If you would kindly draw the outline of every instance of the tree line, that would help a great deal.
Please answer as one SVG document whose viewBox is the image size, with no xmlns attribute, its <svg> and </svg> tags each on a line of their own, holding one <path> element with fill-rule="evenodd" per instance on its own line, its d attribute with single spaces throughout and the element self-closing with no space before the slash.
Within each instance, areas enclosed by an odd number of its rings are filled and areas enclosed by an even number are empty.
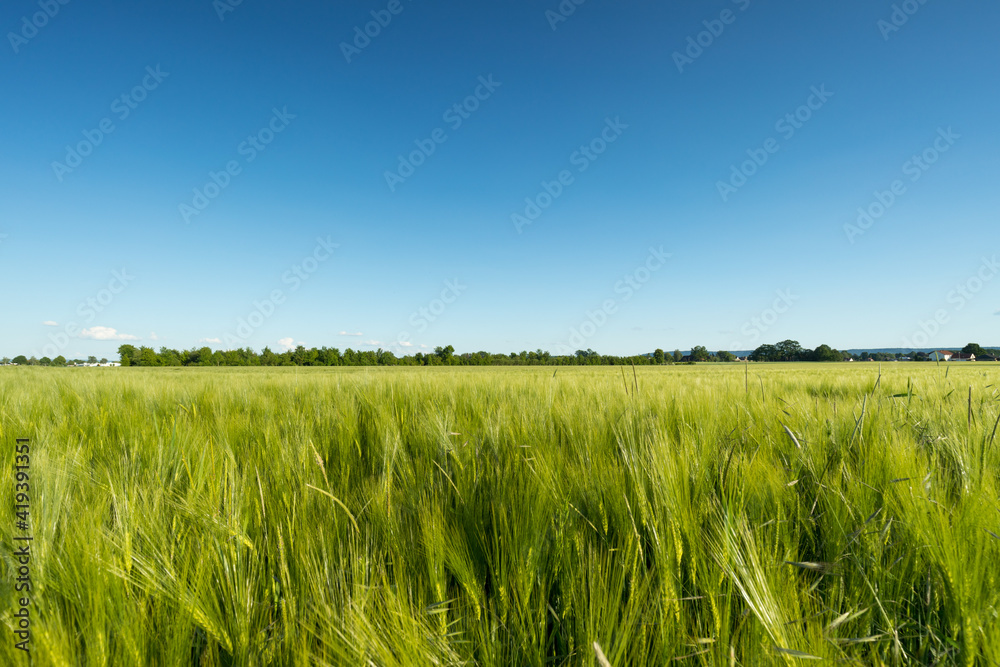
<svg viewBox="0 0 1000 667">
<path fill-rule="evenodd" d="M 902 360 L 923 361 L 934 361 L 934 354 L 920 351 L 905 353 L 873 352 L 863 352 L 856 354 L 834 349 L 827 345 L 821 345 L 813 350 L 802 348 L 798 341 L 786 340 L 776 344 L 765 344 L 760 346 L 749 355 L 750 361 L 767 362 L 813 361 L 821 362 L 832 361 L 845 361 L 857 358 L 862 361 L 898 361 Z M 960 351 L 964 354 L 974 354 L 978 359 L 988 355 L 1000 356 L 1000 351 L 983 349 L 979 344 L 969 343 Z"/>
<path fill-rule="evenodd" d="M 52 359 L 46 356 L 39 359 L 33 356 L 29 358 L 22 355 L 18 355 L 12 359 L 7 357 L 0 358 L 0 365 L 8 365 L 12 364 L 32 366 L 47 366 L 60 367 L 90 364 L 105 364 L 110 363 L 106 357 L 99 360 L 94 356 L 90 356 L 87 360 L 77 359 L 67 360 L 64 356 L 60 355 Z"/>
<path fill-rule="evenodd" d="M 622 356 L 602 355 L 592 350 L 580 350 L 572 355 L 556 356 L 542 350 L 497 354 L 484 351 L 456 354 L 454 346 L 436 347 L 432 353 L 418 352 L 412 355 L 398 356 L 387 350 L 359 350 L 324 347 L 314 348 L 297 347 L 293 350 L 276 352 L 265 346 L 259 354 L 250 348 L 227 350 L 215 350 L 205 347 L 182 351 L 161 347 L 158 352 L 152 348 L 123 345 L 119 348 L 121 366 L 489 366 L 512 365 L 646 365 L 654 363 L 653 358 L 647 355 Z"/>
<path fill-rule="evenodd" d="M 659 348 L 651 354 L 625 356 L 603 355 L 591 350 L 577 350 L 573 355 L 554 355 L 542 350 L 514 352 L 501 354 L 483 351 L 457 354 L 453 346 L 438 347 L 431 353 L 418 353 L 399 357 L 387 350 L 355 350 L 348 348 L 342 352 L 337 348 L 306 348 L 302 346 L 282 352 L 275 352 L 266 347 L 259 353 L 249 348 L 229 350 L 213 350 L 207 347 L 178 350 L 162 347 L 158 351 L 148 347 L 138 347 L 126 344 L 118 348 L 121 366 L 468 366 L 655 365 L 702 362 L 730 362 L 739 359 L 729 351 L 709 352 L 705 346 L 694 346 L 688 356 L 675 349 L 672 354 Z M 749 354 L 749 360 L 756 362 L 830 362 L 857 359 L 863 361 L 932 361 L 934 356 L 923 352 L 899 353 L 873 352 L 851 353 L 834 349 L 824 344 L 812 350 L 804 348 L 795 340 L 786 340 L 775 344 L 764 344 Z M 85 364 L 108 364 L 108 359 L 90 356 L 87 360 L 43 357 L 39 359 L 20 355 L 12 359 L 5 357 L 0 361 L 2 365 L 10 364 L 64 367 Z M 971 342 L 960 351 L 965 354 L 975 354 L 977 358 L 989 355 L 1000 357 L 1000 351 L 985 349 Z"/>
</svg>

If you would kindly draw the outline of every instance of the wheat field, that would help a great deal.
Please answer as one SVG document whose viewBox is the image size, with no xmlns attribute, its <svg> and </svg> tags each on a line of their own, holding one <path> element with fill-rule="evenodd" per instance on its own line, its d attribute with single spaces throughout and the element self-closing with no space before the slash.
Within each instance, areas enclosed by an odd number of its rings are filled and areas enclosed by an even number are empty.
<svg viewBox="0 0 1000 667">
<path fill-rule="evenodd" d="M 1000 367 L 972 364 L 871 363 L 550 368 L 263 368 L 0 369 L 0 497 L 8 510 L 0 524 L 3 543 L 0 663 L 22 665 L 15 630 L 15 438 L 30 438 L 31 656 L 33 665 L 764 665 L 824 663 L 1000 665 L 1000 446 L 995 440 L 1000 409 Z"/>
</svg>

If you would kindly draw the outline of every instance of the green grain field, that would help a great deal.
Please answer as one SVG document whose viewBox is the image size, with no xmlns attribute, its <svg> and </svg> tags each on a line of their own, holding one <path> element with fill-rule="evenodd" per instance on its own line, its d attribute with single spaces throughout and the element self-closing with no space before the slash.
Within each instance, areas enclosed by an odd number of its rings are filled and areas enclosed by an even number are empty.
<svg viewBox="0 0 1000 667">
<path fill-rule="evenodd" d="M 520 368 L 0 369 L 0 478 L 2 561 L 0 568 L 0 664 L 29 664 L 14 644 L 16 584 L 14 438 L 30 438 L 31 660 L 32 665 L 539 665 L 1000 664 L 1000 444 L 995 439 L 1000 411 L 1000 366 L 977 364 L 705 364 L 705 366 Z"/>
</svg>

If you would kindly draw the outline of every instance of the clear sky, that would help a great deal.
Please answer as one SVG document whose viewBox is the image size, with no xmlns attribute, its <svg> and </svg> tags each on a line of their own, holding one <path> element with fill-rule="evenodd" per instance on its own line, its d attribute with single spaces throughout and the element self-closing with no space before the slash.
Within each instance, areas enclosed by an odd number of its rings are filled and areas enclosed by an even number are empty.
<svg viewBox="0 0 1000 667">
<path fill-rule="evenodd" d="M 671 2 L 397 0 L 265 3 L 261 0 L 178 0 L 137 3 L 9 0 L 0 7 L 0 119 L 0 355 L 114 356 L 122 340 L 158 348 L 328 346 L 410 352 L 452 343 L 459 352 L 592 349 L 615 355 L 673 348 L 746 349 L 792 337 L 807 347 L 948 347 L 971 342 L 1000 345 L 1000 242 L 999 5 L 991 1 Z"/>
</svg>

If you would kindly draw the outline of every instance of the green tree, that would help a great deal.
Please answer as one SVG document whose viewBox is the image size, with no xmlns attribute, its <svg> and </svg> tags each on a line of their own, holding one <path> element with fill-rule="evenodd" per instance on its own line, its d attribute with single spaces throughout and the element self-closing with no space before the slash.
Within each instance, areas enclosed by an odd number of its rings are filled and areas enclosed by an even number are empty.
<svg viewBox="0 0 1000 667">
<path fill-rule="evenodd" d="M 795 361 L 800 360 L 804 351 L 798 341 L 790 340 L 786 340 L 779 343 L 775 346 L 779 357 L 781 361 Z"/>
<path fill-rule="evenodd" d="M 780 360 L 779 353 L 776 347 L 770 344 L 764 344 L 755 349 L 749 356 L 750 360 L 757 362 L 770 362 Z"/>
<path fill-rule="evenodd" d="M 132 345 L 124 344 L 119 347 L 118 351 L 120 362 L 122 366 L 128 366 L 137 365 L 138 361 L 138 351 L 136 347 Z"/>
<path fill-rule="evenodd" d="M 812 357 L 814 361 L 821 362 L 826 362 L 843 361 L 843 355 L 838 351 L 825 344 L 822 344 L 813 351 Z"/>
<path fill-rule="evenodd" d="M 143 366 L 160 366 L 158 357 L 156 353 L 152 348 L 144 346 L 140 348 L 139 353 L 138 365 Z"/>
<path fill-rule="evenodd" d="M 214 365 L 213 356 L 213 352 L 210 347 L 204 346 L 197 351 L 197 359 L 195 363 L 201 366 L 209 366 Z"/>
<path fill-rule="evenodd" d="M 181 356 L 178 351 L 167 348 L 165 346 L 160 348 L 159 355 L 160 363 L 165 366 L 178 366 L 182 365 Z"/>
<path fill-rule="evenodd" d="M 50 366 L 52 362 L 52 361 L 49 357 L 45 356 L 44 356 L 37 362 L 42 366 Z"/>
<path fill-rule="evenodd" d="M 979 344 L 975 343 L 968 343 L 962 350 L 962 354 L 971 354 L 980 357 L 986 355 L 987 351 L 982 348 Z"/>
<path fill-rule="evenodd" d="M 677 363 L 681 362 L 683 356 L 680 351 L 681 350 L 675 349 L 672 356 L 673 356 L 674 362 Z"/>
<path fill-rule="evenodd" d="M 727 351 L 719 351 L 715 354 L 719 361 L 724 362 L 732 362 L 735 360 L 735 356 L 731 353 Z"/>
<path fill-rule="evenodd" d="M 709 361 L 709 353 L 706 347 L 702 346 L 694 346 L 691 350 L 691 359 L 694 361 Z"/>
<path fill-rule="evenodd" d="M 20 365 L 27 365 L 28 361 L 24 355 L 19 355 L 13 358 L 12 363 Z"/>
<path fill-rule="evenodd" d="M 664 351 L 658 348 L 654 351 L 653 356 L 654 363 L 661 365 L 664 363 Z"/>
<path fill-rule="evenodd" d="M 439 346 L 435 348 L 434 353 L 443 364 L 447 364 L 451 363 L 455 350 L 453 346 L 449 345 L 443 348 Z M 523 353 L 526 359 L 527 357 L 527 353 Z"/>
<path fill-rule="evenodd" d="M 51 361 L 53 366 L 62 367 L 66 366 L 67 362 L 64 356 L 60 355 Z"/>
</svg>

